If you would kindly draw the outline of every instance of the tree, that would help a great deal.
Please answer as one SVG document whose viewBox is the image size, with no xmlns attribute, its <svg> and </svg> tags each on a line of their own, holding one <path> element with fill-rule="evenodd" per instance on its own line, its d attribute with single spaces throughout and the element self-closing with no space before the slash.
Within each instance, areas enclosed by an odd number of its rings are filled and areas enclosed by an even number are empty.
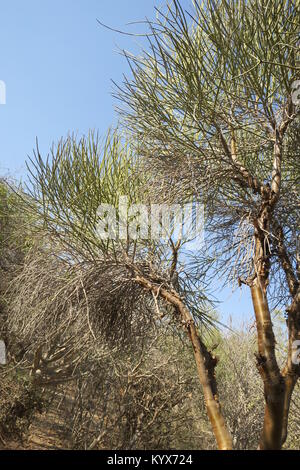
<svg viewBox="0 0 300 470">
<path fill-rule="evenodd" d="M 166 13 L 159 11 L 156 22 L 149 22 L 149 36 L 150 50 L 136 58 L 125 53 L 131 65 L 133 77 L 125 80 L 116 93 L 123 104 L 120 111 L 125 127 L 131 130 L 138 155 L 148 171 L 156 175 L 151 181 L 159 193 L 161 180 L 168 182 L 183 201 L 192 196 L 206 204 L 206 226 L 207 256 L 199 257 L 197 261 L 207 278 L 212 275 L 227 276 L 235 286 L 244 284 L 250 288 L 256 320 L 258 346 L 257 365 L 264 385 L 265 413 L 259 449 L 280 449 L 287 438 L 288 417 L 292 394 L 300 373 L 300 367 L 295 357 L 295 342 L 300 339 L 299 206 L 299 112 L 292 94 L 299 77 L 299 1 L 194 0 L 192 13 L 185 12 L 177 0 L 173 0 Z M 285 366 L 280 370 L 276 356 L 276 344 L 272 324 L 272 308 L 279 305 L 285 308 L 288 332 L 288 351 Z M 221 430 L 227 443 L 224 447 L 216 431 L 219 448 L 227 448 L 231 446 L 224 423 Z M 208 408 L 213 397 L 207 397 Z M 210 417 L 214 427 L 214 414 Z"/>
<path fill-rule="evenodd" d="M 11 291 L 8 325 L 11 333 L 19 336 L 26 345 L 26 357 L 33 363 L 32 374 L 37 383 L 45 384 L 50 381 L 58 383 L 66 379 L 71 374 L 78 373 L 87 358 L 94 357 L 96 361 L 102 358 L 103 335 L 115 345 L 117 341 L 142 337 L 153 323 L 164 323 L 169 319 L 179 331 L 185 331 L 192 345 L 199 378 L 214 431 L 220 448 L 226 449 L 231 448 L 231 438 L 225 424 L 218 398 L 215 376 L 216 356 L 205 346 L 203 330 L 213 324 L 209 304 L 199 282 L 190 270 L 185 270 L 178 254 L 188 239 L 179 238 L 175 243 L 172 228 L 163 225 L 162 230 L 168 231 L 166 241 L 131 236 L 129 229 L 124 241 L 121 237 L 116 237 L 114 224 L 108 216 L 109 204 L 114 210 L 119 202 L 119 196 L 126 195 L 130 203 L 151 202 L 151 192 L 146 184 L 148 173 L 141 173 L 134 154 L 117 132 L 110 131 L 102 147 L 97 136 L 92 134 L 78 141 L 72 136 L 63 140 L 52 149 L 51 156 L 44 161 L 38 149 L 30 166 L 31 182 L 24 200 L 33 216 L 32 231 L 37 241 L 18 277 L 14 281 Z M 141 220 L 138 214 L 130 214 L 130 207 L 127 215 L 140 232 Z M 99 235 L 99 220 L 105 223 L 107 231 Z M 100 215 L 99 208 L 105 209 Z M 123 225 L 122 215 L 119 223 Z"/>
</svg>

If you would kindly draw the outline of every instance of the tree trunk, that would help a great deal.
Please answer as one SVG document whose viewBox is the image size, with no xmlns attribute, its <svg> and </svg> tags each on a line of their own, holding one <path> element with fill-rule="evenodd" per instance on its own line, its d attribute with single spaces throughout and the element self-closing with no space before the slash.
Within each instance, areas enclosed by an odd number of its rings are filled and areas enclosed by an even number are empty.
<svg viewBox="0 0 300 470">
<path fill-rule="evenodd" d="M 288 421 L 291 401 L 292 395 L 297 381 L 297 377 L 288 373 L 284 376 L 285 382 L 285 387 L 284 406 L 283 413 L 282 434 L 282 446 L 286 441 L 288 433 Z"/>
<path fill-rule="evenodd" d="M 294 300 L 287 310 L 288 316 L 288 320 L 287 322 L 289 334 L 288 356 L 286 365 L 282 372 L 285 382 L 285 392 L 284 415 L 283 420 L 282 443 L 283 445 L 287 438 L 289 410 L 293 392 L 300 375 L 300 364 L 294 363 L 293 360 L 293 348 L 294 342 L 300 340 L 300 294 L 298 284 L 299 283 L 295 280 L 290 290 Z"/>
<path fill-rule="evenodd" d="M 270 313 L 265 293 L 262 288 L 257 278 L 255 283 L 251 288 L 252 298 L 256 319 L 258 338 L 258 345 L 257 366 L 264 383 L 265 409 L 264 421 L 259 446 L 259 450 L 280 450 L 282 446 L 282 439 L 284 419 L 284 410 L 287 406 L 286 395 L 286 385 L 277 363 L 275 352 L 275 339 L 273 331 Z"/>
</svg>

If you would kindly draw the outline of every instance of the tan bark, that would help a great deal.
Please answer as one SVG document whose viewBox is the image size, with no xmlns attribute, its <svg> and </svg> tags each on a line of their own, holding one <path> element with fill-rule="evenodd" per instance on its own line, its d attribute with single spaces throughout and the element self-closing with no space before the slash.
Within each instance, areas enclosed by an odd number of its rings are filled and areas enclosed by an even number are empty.
<svg viewBox="0 0 300 470">
<path fill-rule="evenodd" d="M 257 365 L 264 384 L 265 406 L 265 413 L 263 427 L 260 440 L 259 450 L 280 450 L 282 445 L 282 432 L 284 417 L 285 395 L 285 381 L 278 366 L 275 354 L 275 340 L 270 313 L 266 297 L 261 286 L 257 283 L 251 287 L 252 298 L 256 319 L 258 339 L 258 348 Z"/>
<path fill-rule="evenodd" d="M 267 288 L 269 283 L 270 261 L 271 250 L 270 245 L 270 222 L 273 216 L 274 208 L 280 196 L 281 180 L 282 148 L 282 135 L 275 129 L 274 157 L 271 188 L 265 187 L 261 194 L 262 198 L 261 209 L 258 218 L 254 220 L 255 234 L 255 249 L 254 264 L 256 276 L 251 286 L 251 291 L 256 321 L 258 344 L 257 366 L 264 384 L 265 410 L 264 421 L 259 446 L 259 450 L 280 450 L 282 446 L 282 440 L 284 417 L 284 409 L 286 405 L 286 383 L 280 371 L 276 358 L 275 348 L 276 344 L 267 298 Z"/>
<path fill-rule="evenodd" d="M 219 450 L 232 450 L 232 438 L 228 430 L 223 416 L 221 411 L 221 407 L 217 395 L 213 393 L 213 387 L 211 383 L 210 372 L 206 365 L 208 361 L 204 359 L 203 345 L 202 345 L 195 327 L 194 322 L 189 325 L 188 333 L 193 347 L 195 359 L 197 366 L 200 382 L 202 386 L 206 405 L 207 411 L 217 443 Z M 212 375 L 215 372 L 211 371 Z"/>
<path fill-rule="evenodd" d="M 288 423 L 290 407 L 293 392 L 297 381 L 297 377 L 295 375 L 287 373 L 288 374 L 284 377 L 285 381 L 285 389 L 284 402 L 283 413 L 282 432 L 282 436 L 281 440 L 283 445 L 286 441 L 288 433 Z"/>
<path fill-rule="evenodd" d="M 296 278 L 293 284 L 294 288 L 291 292 L 293 294 L 293 302 L 287 310 L 288 314 L 288 327 L 289 335 L 288 356 L 286 365 L 282 372 L 285 382 L 285 394 L 284 411 L 282 435 L 282 444 L 284 444 L 287 438 L 288 426 L 288 420 L 291 400 L 294 389 L 300 374 L 300 365 L 294 364 L 293 361 L 293 345 L 295 341 L 300 340 L 300 292 L 296 285 Z M 287 279 L 288 281 L 288 274 Z"/>
<path fill-rule="evenodd" d="M 157 286 L 144 277 L 137 276 L 136 281 L 145 288 L 151 291 L 157 296 L 159 295 L 169 303 L 175 307 L 176 311 L 180 314 L 181 320 L 185 327 L 193 347 L 195 360 L 197 367 L 198 375 L 203 391 L 208 417 L 209 417 L 219 450 L 232 450 L 232 437 L 227 427 L 221 410 L 221 406 L 218 399 L 216 382 L 214 372 L 217 361 L 206 348 L 200 338 L 194 321 L 190 313 L 177 293 Z"/>
<path fill-rule="evenodd" d="M 256 225 L 256 250 L 255 263 L 257 276 L 251 288 L 253 304 L 255 313 L 258 338 L 258 368 L 264 383 L 265 402 L 265 414 L 259 449 L 266 450 L 281 449 L 287 438 L 288 426 L 288 419 L 293 391 L 300 374 L 300 367 L 292 363 L 293 343 L 300 338 L 300 296 L 297 279 L 294 275 L 283 241 L 283 232 L 277 227 L 278 244 L 277 249 L 293 300 L 292 305 L 287 309 L 288 319 L 289 342 L 287 364 L 281 372 L 276 360 L 275 347 L 276 343 L 274 335 L 271 318 L 266 295 L 270 267 L 269 255 L 266 251 L 267 242 L 264 233 L 269 233 L 269 226 L 268 222 L 270 215 L 267 202 L 261 214 L 261 218 Z M 274 172 L 274 181 L 276 181 L 276 176 Z"/>
</svg>

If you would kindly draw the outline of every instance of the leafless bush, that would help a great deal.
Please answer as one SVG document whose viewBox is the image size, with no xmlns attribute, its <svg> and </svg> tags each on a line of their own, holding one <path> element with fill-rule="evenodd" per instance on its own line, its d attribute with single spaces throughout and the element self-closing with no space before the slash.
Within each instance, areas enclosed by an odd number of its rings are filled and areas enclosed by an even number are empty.
<svg viewBox="0 0 300 470">
<path fill-rule="evenodd" d="M 23 371 L 13 366 L 2 368 L 0 367 L 0 448 L 6 445 L 6 440 L 12 440 L 21 443 L 34 415 L 37 411 L 41 411 L 44 405 L 44 400 L 42 390 L 34 387 L 27 374 Z"/>
<path fill-rule="evenodd" d="M 152 339 L 134 349 L 130 348 L 123 352 L 118 350 L 106 357 L 104 361 L 95 365 L 90 376 L 86 381 L 77 381 L 77 389 L 72 418 L 72 430 L 75 447 L 94 449 L 134 449 L 183 448 L 186 444 L 189 448 L 192 439 L 188 429 L 195 428 L 196 416 L 192 416 L 188 402 L 188 397 L 195 387 L 196 375 L 187 377 L 178 354 L 178 341 L 174 344 L 170 337 L 166 343 L 166 334 L 152 332 Z M 180 347 L 184 353 L 184 346 Z"/>
<path fill-rule="evenodd" d="M 109 337 L 111 344 L 141 337 L 151 322 L 149 312 L 151 305 L 144 300 L 145 291 L 134 283 L 124 282 L 124 278 L 130 275 L 123 267 L 116 264 L 106 263 L 104 259 L 95 264 L 75 263 L 56 253 L 48 252 L 44 249 L 31 250 L 18 274 L 14 279 L 7 294 L 10 304 L 7 325 L 10 335 L 16 337 L 23 344 L 24 360 L 33 364 L 34 373 L 38 372 L 39 380 L 45 380 L 47 375 L 56 376 L 56 380 L 62 380 L 79 372 L 84 361 L 101 358 L 105 351 L 103 336 Z M 59 365 L 59 372 L 53 365 Z"/>
</svg>

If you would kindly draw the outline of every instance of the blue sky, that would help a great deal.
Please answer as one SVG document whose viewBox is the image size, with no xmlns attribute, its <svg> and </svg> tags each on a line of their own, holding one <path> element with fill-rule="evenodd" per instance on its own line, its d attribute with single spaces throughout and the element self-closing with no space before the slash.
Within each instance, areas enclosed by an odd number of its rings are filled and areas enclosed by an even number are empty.
<svg viewBox="0 0 300 470">
<path fill-rule="evenodd" d="M 127 22 L 139 20 L 152 16 L 155 1 L 149 0 L 41 0 L 0 0 L 0 42 L 1 46 L 0 67 L 0 79 L 6 83 L 7 91 L 7 105 L 0 107 L 0 169 L 1 175 L 7 171 L 18 177 L 24 174 L 25 168 L 24 164 L 27 154 L 31 154 L 37 136 L 42 150 L 47 150 L 52 142 L 70 131 L 87 132 L 89 128 L 97 128 L 102 134 L 114 120 L 114 101 L 111 95 L 112 86 L 111 78 L 120 83 L 123 73 L 128 70 L 125 59 L 118 54 L 118 48 L 137 49 L 136 38 L 118 35 L 103 28 L 97 23 L 97 18 L 107 24 L 124 29 Z M 144 27 L 135 26 L 126 28 L 135 33 Z"/>
<path fill-rule="evenodd" d="M 112 89 L 111 78 L 119 84 L 122 80 L 122 75 L 129 72 L 125 59 L 118 52 L 119 48 L 136 52 L 144 39 L 120 35 L 103 28 L 97 23 L 97 19 L 115 28 L 137 33 L 144 32 L 144 25 L 125 26 L 130 22 L 154 18 L 154 5 L 159 6 L 164 4 L 163 0 L 16 0 L 5 1 L 0 0 L 0 42 L 1 46 L 0 65 L 0 79 L 6 83 L 7 93 L 7 104 L 0 106 L 0 176 L 10 175 L 17 179 L 24 178 L 26 174 L 25 160 L 31 154 L 37 137 L 42 154 L 46 153 L 52 143 L 69 132 L 76 131 L 79 135 L 87 133 L 89 129 L 96 129 L 103 135 L 109 126 L 117 121 L 114 109 L 116 102 L 111 95 Z M 252 314 L 249 292 L 245 289 L 233 295 L 230 289 L 225 289 L 215 295 L 225 302 L 220 308 L 223 320 L 227 322 L 230 316 L 248 319 Z M 189 4 L 189 0 L 185 0 L 183 4 Z"/>
</svg>

